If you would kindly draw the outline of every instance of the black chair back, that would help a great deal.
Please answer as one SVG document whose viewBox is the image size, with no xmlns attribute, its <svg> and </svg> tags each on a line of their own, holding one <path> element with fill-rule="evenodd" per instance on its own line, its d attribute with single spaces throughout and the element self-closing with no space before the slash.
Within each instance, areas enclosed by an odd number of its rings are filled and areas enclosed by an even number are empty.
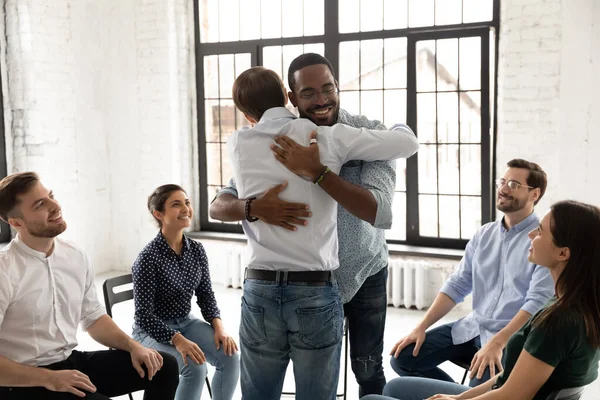
<svg viewBox="0 0 600 400">
<path fill-rule="evenodd" d="M 132 283 L 132 276 L 133 275 L 129 274 L 124 275 L 108 279 L 104 282 L 103 286 L 103 290 L 104 298 L 107 314 L 112 318 L 112 307 L 116 304 L 133 299 L 133 289 L 130 289 L 118 292 L 113 291 L 115 288 Z"/>
<path fill-rule="evenodd" d="M 582 396 L 585 390 L 586 386 L 570 388 L 560 390 L 552 393 L 548 396 L 546 400 L 579 400 Z"/>
</svg>

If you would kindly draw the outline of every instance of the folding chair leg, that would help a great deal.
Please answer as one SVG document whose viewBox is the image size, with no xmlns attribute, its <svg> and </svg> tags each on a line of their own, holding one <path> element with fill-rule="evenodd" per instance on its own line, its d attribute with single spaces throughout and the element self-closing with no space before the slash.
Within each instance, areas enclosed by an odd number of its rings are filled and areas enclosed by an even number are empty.
<svg viewBox="0 0 600 400">
<path fill-rule="evenodd" d="M 130 400 L 134 400 L 132 395 L 130 392 L 128 395 Z"/>
<path fill-rule="evenodd" d="M 467 377 L 468 371 L 469 373 L 468 369 L 465 369 L 465 372 L 462 379 L 461 384 L 462 385 L 464 385 Z"/>
<path fill-rule="evenodd" d="M 206 379 L 206 383 L 207 389 L 209 393 L 209 397 L 212 398 L 212 392 L 209 379 L 207 375 Z"/>
<path fill-rule="evenodd" d="M 346 327 L 345 338 L 345 353 L 344 372 L 343 399 L 346 400 L 347 396 L 347 385 L 348 365 L 348 355 L 349 351 L 348 346 L 349 344 L 348 331 Z"/>
</svg>

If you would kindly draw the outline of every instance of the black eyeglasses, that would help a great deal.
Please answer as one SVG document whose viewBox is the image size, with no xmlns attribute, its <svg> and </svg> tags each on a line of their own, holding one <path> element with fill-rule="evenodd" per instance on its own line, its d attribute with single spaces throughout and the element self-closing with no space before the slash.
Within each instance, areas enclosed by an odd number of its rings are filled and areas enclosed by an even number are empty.
<svg viewBox="0 0 600 400">
<path fill-rule="evenodd" d="M 322 90 L 320 91 L 308 91 L 300 93 L 299 97 L 304 100 L 313 102 L 317 100 L 319 94 L 323 94 L 323 96 L 329 99 L 334 93 L 338 94 L 338 90 L 336 86 L 332 84 L 333 85 L 329 85 Z"/>
<path fill-rule="evenodd" d="M 497 189 L 498 189 L 504 185 L 505 185 L 511 190 L 517 190 L 522 186 L 530 189 L 534 189 L 534 187 L 522 184 L 520 182 L 513 180 L 506 181 L 505 179 L 498 179 L 494 182 Z"/>
</svg>

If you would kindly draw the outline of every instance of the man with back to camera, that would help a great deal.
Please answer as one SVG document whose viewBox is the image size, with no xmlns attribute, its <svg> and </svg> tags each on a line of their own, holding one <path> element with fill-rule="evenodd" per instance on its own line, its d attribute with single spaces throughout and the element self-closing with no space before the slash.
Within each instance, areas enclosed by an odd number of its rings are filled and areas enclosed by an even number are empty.
<svg viewBox="0 0 600 400">
<path fill-rule="evenodd" d="M 442 362 L 455 359 L 471 360 L 470 386 L 474 387 L 488 380 L 503 369 L 503 351 L 510 336 L 519 330 L 533 314 L 537 312 L 554 293 L 554 284 L 548 269 L 528 262 L 528 250 L 530 246 L 529 232 L 538 226 L 539 220 L 534 211 L 534 207 L 544 195 L 547 185 L 547 175 L 538 164 L 521 159 L 513 159 L 507 163 L 507 168 L 502 178 L 496 180 L 497 196 L 496 208 L 504 213 L 503 219 L 483 225 L 468 243 L 459 267 L 442 288 L 423 319 L 411 333 L 397 342 L 392 351 L 391 367 L 401 376 L 416 376 L 454 382 L 452 378 L 438 367 Z M 473 312 L 463 319 L 426 331 L 429 327 L 447 314 L 472 291 L 473 297 Z"/>
<path fill-rule="evenodd" d="M 318 185 L 338 203 L 339 268 L 334 272 L 344 306 L 344 313 L 348 321 L 351 365 L 359 386 L 359 397 L 369 394 L 381 394 L 386 382 L 383 369 L 382 353 L 387 303 L 387 276 L 388 250 L 383 229 L 390 229 L 392 222 L 392 203 L 396 182 L 395 161 L 379 161 L 369 162 L 353 160 L 343 165 L 339 174 L 327 173 Z M 334 77 L 333 68 L 327 59 L 315 53 L 306 53 L 293 60 L 288 70 L 289 97 L 302 118 L 306 118 L 319 126 L 331 126 L 337 122 L 357 128 L 385 130 L 385 126 L 379 121 L 370 121 L 366 117 L 353 115 L 340 108 L 337 82 Z M 306 223 L 306 218 L 311 216 L 305 204 L 289 203 L 277 197 L 286 186 L 286 182 L 280 182 L 253 200 L 250 215 L 264 222 L 292 230 Z M 305 147 L 280 138 L 273 150 L 278 159 L 293 172 L 302 174 L 308 170 L 318 169 L 321 165 L 317 146 Z M 240 199 L 233 178 L 227 187 L 220 191 L 210 207 L 211 218 L 227 221 L 243 220 L 245 199 Z"/>
<path fill-rule="evenodd" d="M 0 398 L 10 400 L 66 400 L 79 399 L 102 400 L 140 390 L 145 390 L 144 400 L 166 400 L 174 398 L 179 376 L 176 360 L 168 354 L 145 348 L 121 331 L 99 303 L 95 288 L 94 274 L 89 258 L 85 252 L 73 244 L 58 237 L 68 227 L 62 217 L 62 211 L 52 192 L 44 187 L 34 172 L 24 172 L 8 176 L 0 181 L 0 217 L 17 231 L 17 235 L 0 253 Z M 77 345 L 76 335 L 78 324 L 96 341 L 115 350 L 86 352 L 74 350 Z"/>
<path fill-rule="evenodd" d="M 247 236 L 250 259 L 244 284 L 240 333 L 241 353 L 241 383 L 243 399 L 252 400 L 279 399 L 289 359 L 293 360 L 297 399 L 335 399 L 339 373 L 343 315 L 337 284 L 331 273 L 338 267 L 337 208 L 335 201 L 319 187 L 329 174 L 337 173 L 348 160 L 359 159 L 370 161 L 412 156 L 418 147 L 417 139 L 406 125 L 397 125 L 392 132 L 353 128 L 342 124 L 318 127 L 308 119 L 298 119 L 286 108 L 287 94 L 282 81 L 276 73 L 262 67 L 254 67 L 240 74 L 233 86 L 233 98 L 237 107 L 252 125 L 234 132 L 227 143 L 239 195 L 246 198 L 244 210 L 246 219 L 241 223 Z M 281 194 L 282 199 L 309 204 L 312 214 L 311 222 L 294 232 L 260 222 L 251 216 L 255 198 L 277 183 L 289 180 L 289 186 Z M 324 162 L 296 176 L 278 163 L 274 158 L 269 147 L 276 137 L 286 141 L 303 143 L 313 148 Z"/>
</svg>

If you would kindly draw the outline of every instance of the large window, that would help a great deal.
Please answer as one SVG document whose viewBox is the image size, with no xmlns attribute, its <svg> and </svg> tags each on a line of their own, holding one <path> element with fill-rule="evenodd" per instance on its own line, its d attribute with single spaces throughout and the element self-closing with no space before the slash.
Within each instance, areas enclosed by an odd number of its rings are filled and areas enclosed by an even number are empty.
<svg viewBox="0 0 600 400">
<path fill-rule="evenodd" d="M 200 150 L 201 226 L 203 230 L 241 232 L 240 225 L 211 220 L 208 216 L 208 205 L 219 189 L 226 185 L 232 175 L 225 147 L 229 134 L 245 124 L 244 118 L 235 108 L 231 99 L 231 86 L 236 76 L 251 66 L 262 65 L 279 73 L 287 84 L 287 68 L 295 57 L 307 51 L 325 55 L 332 64 L 339 83 L 341 107 L 351 112 L 383 121 L 388 127 L 398 122 L 406 122 L 417 134 L 421 147 L 416 156 L 397 162 L 397 179 L 393 207 L 393 225 L 386 235 L 390 242 L 461 248 L 480 225 L 493 219 L 494 213 L 491 182 L 493 178 L 493 137 L 495 68 L 499 5 L 496 0 L 195 0 L 198 120 Z"/>
<path fill-rule="evenodd" d="M 7 172 L 6 153 L 4 125 L 3 104 L 2 88 L 0 83 L 0 179 L 1 179 L 7 176 Z M 8 224 L 1 220 L 0 221 L 0 243 L 10 242 L 11 236 L 10 228 Z"/>
</svg>

